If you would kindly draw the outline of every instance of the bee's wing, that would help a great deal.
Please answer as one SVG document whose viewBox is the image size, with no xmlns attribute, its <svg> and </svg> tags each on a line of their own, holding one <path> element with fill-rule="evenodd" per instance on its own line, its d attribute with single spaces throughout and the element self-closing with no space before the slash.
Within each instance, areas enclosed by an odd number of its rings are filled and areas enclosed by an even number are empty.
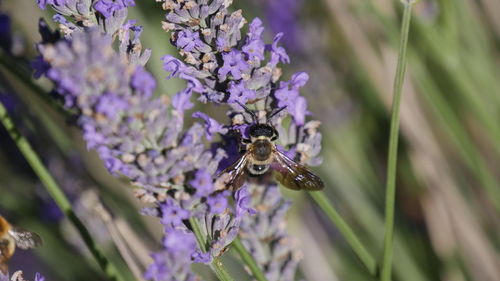
<svg viewBox="0 0 500 281">
<path fill-rule="evenodd" d="M 226 189 L 231 189 L 235 191 L 241 187 L 245 181 L 246 175 L 245 168 L 248 162 L 248 152 L 247 152 L 231 165 L 225 169 L 220 173 L 219 173 L 218 177 L 224 176 L 224 174 L 228 174 L 228 178 L 224 180 L 226 185 Z"/>
<path fill-rule="evenodd" d="M 8 232 L 9 235 L 14 239 L 16 246 L 22 249 L 27 249 L 37 247 L 43 244 L 43 241 L 41 237 L 37 234 L 20 227 L 15 226 L 11 226 L 11 227 Z"/>
<path fill-rule="evenodd" d="M 297 163 L 281 152 L 275 149 L 274 154 L 274 161 L 271 165 L 271 167 L 275 172 L 275 177 L 281 184 L 290 189 L 297 190 L 302 190 L 313 191 L 320 190 L 324 188 L 324 184 L 322 180 L 302 165 Z"/>
</svg>

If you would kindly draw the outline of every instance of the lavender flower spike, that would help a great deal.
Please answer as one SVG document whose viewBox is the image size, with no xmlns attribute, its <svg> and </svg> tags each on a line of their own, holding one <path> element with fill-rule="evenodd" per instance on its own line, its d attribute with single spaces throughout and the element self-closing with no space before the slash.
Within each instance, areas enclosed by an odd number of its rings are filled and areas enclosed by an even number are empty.
<svg viewBox="0 0 500 281">
<path fill-rule="evenodd" d="M 233 108 L 241 110 L 237 103 L 261 101 L 261 109 L 269 110 L 271 105 L 276 106 L 277 103 L 287 108 L 283 113 L 289 113 L 297 125 L 304 125 L 307 113 L 307 101 L 299 95 L 299 88 L 305 84 L 308 78 L 306 73 L 296 73 L 289 82 L 279 81 L 282 70 L 278 67 L 278 63 L 289 63 L 290 59 L 283 47 L 279 46 L 279 42 L 284 34 L 278 33 L 271 44 L 266 44 L 263 40 L 263 29 L 261 20 L 257 19 L 252 20 L 245 36 L 241 35 L 241 30 L 246 22 L 241 11 L 229 13 L 227 9 L 232 1 L 215 0 L 210 2 L 202 0 L 194 1 L 163 0 L 163 8 L 167 11 L 163 28 L 171 33 L 172 42 L 179 50 L 185 62 L 178 61 L 169 55 L 164 58 L 166 70 L 172 72 L 172 76 L 178 76 L 198 85 L 195 90 L 200 96 L 200 100 L 204 102 L 227 103 L 232 104 Z M 268 53 L 269 61 L 265 60 Z"/>
<path fill-rule="evenodd" d="M 207 135 L 211 136 L 217 131 L 225 141 L 224 148 L 231 159 L 240 157 L 235 146 L 227 145 L 238 143 L 238 138 L 226 133 L 232 131 L 238 131 L 245 137 L 247 127 L 255 122 L 254 118 L 243 109 L 241 104 L 246 104 L 256 110 L 256 114 L 264 123 L 264 118 L 279 110 L 272 120 L 265 120 L 274 126 L 279 132 L 280 138 L 276 146 L 294 160 L 304 164 L 315 165 L 320 164 L 321 135 L 318 131 L 319 121 L 306 121 L 308 113 L 306 99 L 299 94 L 299 89 L 305 85 L 309 77 L 304 71 L 294 74 L 289 81 L 280 81 L 281 73 L 280 64 L 290 62 L 290 58 L 284 48 L 278 45 L 284 34 L 278 33 L 270 44 L 264 42 L 262 21 L 257 18 L 250 22 L 246 34 L 242 34 L 242 29 L 246 23 L 241 10 L 230 13 L 228 9 L 232 1 L 222 0 L 207 1 L 203 0 L 184 1 L 180 0 L 161 0 L 163 9 L 167 11 L 163 25 L 163 29 L 171 33 L 171 43 L 179 49 L 182 61 L 168 55 L 163 58 L 165 70 L 171 73 L 169 77 L 178 77 L 197 87 L 190 87 L 198 95 L 201 102 L 226 103 L 232 107 L 226 114 L 231 117 L 231 123 L 225 126 L 212 121 L 206 114 L 196 113 L 196 117 L 203 118 L 206 122 Z M 284 229 L 284 216 L 290 203 L 282 198 L 276 185 L 253 183 L 235 193 L 236 217 L 240 219 L 239 225 L 242 242 L 256 260 L 270 280 L 292 280 L 300 255 L 298 250 Z M 281 124 L 287 114 L 293 121 L 286 127 Z M 229 128 L 227 132 L 219 128 Z"/>
<path fill-rule="evenodd" d="M 297 242 L 292 239 L 286 231 L 285 214 L 292 202 L 283 199 L 277 186 L 269 186 L 264 189 L 263 186 L 253 185 L 249 188 L 253 199 L 252 206 L 260 211 L 256 213 L 256 217 L 245 217 L 240 226 L 240 235 L 243 243 L 255 259 L 258 265 L 262 268 L 267 280 L 272 281 L 290 281 L 294 280 L 295 270 L 301 258 L 301 254 L 297 247 Z"/>
<path fill-rule="evenodd" d="M 65 107 L 75 114 L 89 148 L 96 150 L 110 172 L 127 176 L 138 185 L 143 187 L 142 198 L 153 197 L 160 209 L 164 211 L 164 224 L 178 224 L 179 220 L 171 222 L 165 221 L 169 213 L 162 205 L 172 201 L 167 199 L 166 191 L 170 189 L 173 193 L 182 194 L 187 209 L 196 204 L 183 189 L 175 191 L 173 186 L 182 186 L 187 174 L 203 166 L 209 173 L 213 173 L 223 153 L 213 154 L 205 149 L 201 139 L 205 132 L 201 125 L 195 124 L 186 132 L 182 133 L 183 115 L 168 107 L 166 100 L 151 98 L 155 83 L 150 74 L 140 65 L 134 64 L 126 65 L 119 55 L 113 51 L 111 37 L 104 35 L 95 27 L 82 32 L 74 32 L 70 40 L 62 40 L 56 43 L 42 43 L 38 47 L 44 62 L 48 64 L 46 75 L 55 85 L 57 92 L 64 101 Z M 173 256 L 170 262 L 177 262 L 177 266 L 189 268 L 190 260 L 177 260 Z M 193 244 L 188 255 L 193 255 L 200 250 Z M 174 228 L 169 228 L 166 237 L 171 237 Z M 179 203 L 175 201 L 179 208 L 178 214 L 183 213 Z"/>
</svg>

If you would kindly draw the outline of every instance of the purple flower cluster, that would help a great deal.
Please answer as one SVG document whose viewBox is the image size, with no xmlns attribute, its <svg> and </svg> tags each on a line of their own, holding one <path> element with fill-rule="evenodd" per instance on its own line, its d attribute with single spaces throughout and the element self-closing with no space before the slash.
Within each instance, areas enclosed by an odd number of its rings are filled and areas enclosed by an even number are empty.
<svg viewBox="0 0 500 281">
<path fill-rule="evenodd" d="M 206 1 L 184 1 L 164 0 L 162 6 L 167 11 L 166 20 L 163 24 L 164 30 L 172 32 L 171 41 L 179 50 L 185 62 L 168 55 L 164 57 L 164 69 L 172 73 L 169 77 L 179 77 L 186 80 L 195 85 L 192 90 L 200 95 L 200 100 L 204 102 L 228 103 L 241 110 L 237 103 L 245 103 L 268 99 L 267 108 L 274 102 L 278 101 L 284 105 L 297 123 L 303 123 L 307 112 L 305 99 L 299 96 L 298 89 L 306 83 L 308 77 L 303 72 L 295 75 L 292 81 L 278 83 L 281 75 L 281 70 L 277 65 L 281 63 L 289 63 L 290 60 L 285 50 L 277 44 L 284 35 L 280 33 L 276 35 L 272 44 L 266 44 L 263 39 L 263 33 L 264 29 L 261 21 L 257 18 L 250 23 L 246 35 L 242 37 L 241 30 L 246 22 L 240 10 L 230 13 L 227 9 L 231 2 L 222 0 Z M 287 94 L 287 98 L 283 98 L 283 91 Z"/>
<path fill-rule="evenodd" d="M 106 166 L 112 173 L 124 175 L 141 185 L 149 187 L 163 186 L 170 182 L 175 184 L 182 183 L 184 174 L 196 168 L 210 166 L 209 161 L 220 159 L 223 155 L 222 151 L 217 152 L 215 156 L 206 151 L 201 141 L 205 131 L 202 126 L 195 124 L 186 132 L 182 133 L 183 117 L 178 112 L 184 111 L 182 104 L 173 113 L 169 112 L 167 99 L 152 99 L 151 96 L 155 86 L 155 82 L 150 73 L 144 70 L 143 66 L 135 64 L 124 64 L 120 56 L 113 51 L 111 37 L 103 35 L 95 27 L 82 32 L 74 33 L 70 41 L 61 41 L 55 44 L 40 44 L 38 48 L 44 61 L 51 65 L 45 74 L 54 83 L 56 92 L 63 98 L 66 109 L 73 111 L 79 116 L 78 122 L 83 131 L 83 135 L 89 149 L 96 149 Z"/>
<path fill-rule="evenodd" d="M 253 120 L 239 104 L 253 105 L 259 118 L 279 108 L 286 108 L 276 118 L 270 121 L 280 133 L 279 148 L 297 161 L 311 165 L 320 164 L 321 135 L 318 131 L 319 121 L 306 122 L 307 108 L 306 99 L 299 94 L 299 90 L 310 79 L 306 73 L 300 72 L 293 75 L 289 81 L 280 81 L 281 71 L 278 63 L 289 63 L 290 60 L 284 48 L 278 45 L 283 34 L 278 33 L 271 44 L 266 44 L 263 39 L 264 28 L 261 21 L 257 18 L 251 21 L 244 36 L 241 31 L 246 22 L 240 10 L 228 13 L 228 8 L 232 1 L 217 0 L 211 1 L 202 0 L 194 1 L 162 0 L 162 8 L 167 11 L 163 26 L 164 30 L 171 32 L 171 43 L 179 49 L 182 61 L 169 55 L 163 58 L 165 70 L 171 73 L 169 77 L 179 77 L 188 83 L 189 94 L 197 93 L 201 102 L 226 103 L 232 107 L 227 114 L 232 120 L 229 126 L 221 126 L 214 122 L 213 127 L 222 134 L 226 133 L 219 128 L 228 128 L 238 130 L 243 134 Z M 284 228 L 284 215 L 290 203 L 282 198 L 276 186 L 271 184 L 251 184 L 252 195 L 250 197 L 248 189 L 244 189 L 245 195 L 237 194 L 236 199 L 238 204 L 245 201 L 247 206 L 253 196 L 255 200 L 253 207 L 258 211 L 256 216 L 244 216 L 240 226 L 240 235 L 244 244 L 258 262 L 270 280 L 292 280 L 300 256 Z M 283 126 L 281 122 L 287 114 L 293 118 L 289 126 Z M 231 155 L 231 147 L 224 146 L 231 159 L 239 155 Z M 246 211 L 254 214 L 253 208 Z M 232 137 L 225 134 L 224 139 Z"/>
<path fill-rule="evenodd" d="M 224 184 L 214 180 L 214 175 L 223 167 L 221 160 L 227 156 L 238 157 L 232 151 L 233 147 L 214 144 L 208 149 L 206 142 L 218 133 L 231 143 L 237 143 L 233 133 L 236 129 L 243 133 L 253 120 L 239 104 L 253 104 L 259 117 L 278 108 L 285 108 L 271 121 L 280 133 L 279 148 L 301 163 L 319 164 L 321 135 L 317 130 L 319 122 L 305 120 L 308 113 L 306 99 L 299 94 L 299 90 L 308 80 L 308 75 L 299 71 L 288 81 L 280 81 L 281 71 L 277 64 L 290 62 L 287 52 L 278 44 L 283 34 L 277 34 L 271 44 L 266 44 L 263 39 L 264 27 L 259 19 L 253 19 L 243 37 L 241 31 L 246 22 L 240 10 L 229 14 L 227 9 L 231 2 L 227 0 L 164 0 L 161 6 L 168 12 L 162 28 L 172 32 L 171 43 L 179 49 L 182 60 L 167 55 L 163 57 L 164 69 L 171 73 L 169 77 L 178 77 L 186 81 L 187 87 L 172 97 L 153 98 L 156 82 L 144 67 L 152 51 L 143 49 L 139 38 L 143 28 L 135 25 L 135 21 L 126 21 L 127 7 L 135 5 L 131 0 L 99 0 L 95 2 L 76 0 L 38 2 L 42 8 L 50 4 L 59 14 L 54 17 L 64 35 L 63 40 L 49 31 L 41 21 L 42 42 L 37 46 L 41 56 L 36 62 L 36 74 L 44 75 L 54 83 L 56 95 L 63 101 L 64 107 L 75 115 L 89 149 L 96 150 L 110 172 L 128 177 L 138 187 L 135 192 L 137 197 L 154 206 L 142 209 L 142 213 L 159 217 L 165 233 L 162 251 L 153 254 L 154 262 L 145 275 L 148 280 L 193 280 L 197 277 L 189 270 L 192 262 L 208 262 L 220 255 L 238 234 L 270 278 L 274 276 L 293 276 L 297 262 L 296 249 L 285 243 L 287 235 L 284 229 L 274 227 L 282 224 L 287 205 L 275 185 L 246 185 L 233 193 L 224 190 Z M 196 112 L 191 116 L 202 121 L 184 130 L 184 113 L 193 107 L 192 94 L 198 94 L 200 102 L 229 103 L 230 124 L 224 125 L 202 112 Z M 191 222 L 197 220 L 208 243 L 206 253 L 197 245 Z M 264 239 L 243 235 L 255 228 L 280 245 L 266 245 Z M 271 255 L 264 261 L 258 249 L 271 246 Z M 281 123 L 288 113 L 294 122 L 284 127 Z M 253 193 L 263 193 L 257 203 L 252 203 Z M 113 37 L 119 40 L 118 53 L 113 48 Z"/>
<path fill-rule="evenodd" d="M 177 103 L 171 111 L 168 99 L 152 99 L 151 96 L 155 86 L 155 82 L 149 73 L 139 64 L 125 64 L 121 56 L 113 51 L 111 37 L 103 34 L 94 26 L 81 32 L 73 32 L 70 40 L 61 40 L 55 43 L 43 43 L 38 46 L 43 62 L 48 65 L 44 75 L 54 83 L 56 92 L 64 101 L 66 109 L 76 114 L 85 139 L 89 148 L 97 151 L 110 172 L 127 176 L 136 184 L 143 187 L 142 196 L 154 194 L 155 198 L 162 210 L 162 221 L 165 225 L 171 216 L 177 212 L 179 216 L 187 213 L 177 210 L 168 211 L 172 200 L 167 200 L 167 189 L 175 196 L 182 196 L 182 202 L 187 204 L 186 211 L 196 203 L 195 199 L 190 200 L 191 195 L 184 190 L 186 177 L 197 169 L 203 167 L 208 175 L 212 176 L 224 154 L 222 150 L 212 153 L 206 149 L 202 141 L 205 133 L 203 126 L 195 124 L 185 132 L 182 132 L 185 103 Z M 167 228 L 167 237 L 171 237 L 172 228 Z M 190 251 L 194 254 L 197 250 L 195 243 Z M 194 197 L 200 206 L 201 197 Z"/>
<path fill-rule="evenodd" d="M 143 188 L 136 190 L 136 195 L 148 203 L 156 203 L 156 207 L 145 209 L 144 213 L 160 216 L 165 231 L 164 250 L 153 255 L 155 262 L 146 274 L 149 279 L 168 280 L 167 275 L 178 276 L 178 272 L 167 265 L 173 263 L 185 272 L 187 280 L 193 276 L 188 269 L 192 262 L 209 262 L 213 256 L 217 256 L 237 235 L 239 223 L 247 208 L 243 202 L 232 210 L 228 203 L 228 192 L 214 193 L 213 176 L 217 169 L 219 162 L 226 154 L 220 149 L 209 151 L 203 142 L 205 134 L 225 131 L 220 125 L 201 113 L 196 116 L 205 121 L 205 127 L 196 123 L 183 132 L 184 112 L 191 107 L 189 91 L 181 91 L 170 100 L 164 97 L 157 99 L 151 98 L 156 82 L 144 68 L 148 55 L 136 49 L 125 48 L 123 44 L 140 46 L 139 36 L 141 29 L 128 22 L 119 29 L 120 55 L 112 49 L 112 37 L 102 33 L 97 26 L 74 30 L 63 39 L 59 39 L 41 22 L 41 29 L 44 41 L 37 46 L 41 55 L 37 62 L 37 74 L 43 74 L 54 83 L 56 93 L 63 101 L 64 107 L 75 115 L 89 149 L 96 150 L 110 172 L 130 178 L 134 184 Z M 210 244 L 209 253 L 203 253 L 197 246 L 187 220 L 192 217 L 199 219 Z M 178 250 L 179 243 L 171 243 L 176 239 L 185 245 Z M 162 270 L 166 265 L 169 271 Z"/>
<path fill-rule="evenodd" d="M 163 0 L 162 6 L 167 12 L 163 27 L 166 31 L 171 31 L 171 41 L 179 50 L 184 62 L 169 55 L 163 57 L 164 69 L 171 73 L 169 77 L 178 77 L 187 81 L 189 85 L 186 89 L 187 94 L 198 93 L 201 102 L 228 103 L 233 109 L 227 113 L 233 117 L 232 126 L 243 131 L 253 120 L 243 110 L 239 104 L 254 104 L 261 115 L 281 107 L 285 107 L 278 117 L 284 117 L 288 113 L 293 119 L 292 126 L 287 130 L 280 125 L 281 119 L 270 120 L 283 135 L 281 143 L 285 149 L 300 152 L 297 156 L 305 163 L 318 165 L 321 160 L 316 157 L 320 150 L 321 135 L 316 129 L 319 124 L 316 120 L 306 123 L 307 107 L 307 100 L 299 94 L 299 89 L 305 85 L 310 77 L 304 72 L 295 73 L 289 81 L 280 81 L 281 71 L 277 64 L 291 62 L 284 48 L 277 45 L 284 34 L 278 33 L 271 44 L 266 44 L 263 39 L 264 28 L 261 21 L 257 18 L 251 21 L 245 36 L 240 33 L 246 21 L 239 10 L 229 14 L 227 9 L 231 1 L 216 0 L 212 1 L 185 1 Z M 217 130 L 223 134 L 221 127 L 214 126 L 210 134 Z M 293 135 L 287 136 L 287 131 Z"/>
<path fill-rule="evenodd" d="M 197 92 L 201 102 L 227 103 L 233 107 L 227 114 L 233 117 L 231 126 L 244 132 L 245 128 L 253 120 L 243 110 L 239 104 L 253 104 L 261 116 L 278 108 L 285 107 L 278 117 L 271 121 L 280 132 L 282 146 L 292 157 L 296 156 L 303 163 L 317 165 L 322 160 L 317 157 L 320 151 L 321 134 L 317 130 L 320 122 L 314 121 L 306 122 L 306 115 L 308 115 L 306 99 L 299 94 L 299 89 L 305 85 L 310 77 L 304 72 L 295 73 L 289 81 L 280 81 L 281 71 L 277 64 L 291 62 L 284 48 L 277 45 L 284 34 L 278 33 L 271 44 L 266 44 L 263 39 L 264 28 L 261 21 L 257 18 L 251 21 L 245 36 L 240 33 L 246 21 L 239 10 L 229 14 L 227 9 L 232 1 L 217 0 L 211 1 L 190 1 L 162 0 L 162 6 L 167 12 L 163 26 L 166 31 L 170 31 L 172 44 L 179 48 L 183 61 L 168 55 L 163 58 L 165 70 L 171 73 L 169 77 L 178 77 L 187 81 L 189 86 L 185 90 L 188 95 Z M 292 125 L 287 130 L 280 124 L 287 112 L 293 119 Z M 209 135 L 217 131 L 225 133 L 217 122 Z"/>
</svg>

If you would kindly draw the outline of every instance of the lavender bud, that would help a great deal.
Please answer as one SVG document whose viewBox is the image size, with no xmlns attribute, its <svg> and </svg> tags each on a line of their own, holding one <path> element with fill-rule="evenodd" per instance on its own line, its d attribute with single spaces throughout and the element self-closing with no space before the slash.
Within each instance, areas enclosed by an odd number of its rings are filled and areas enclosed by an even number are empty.
<svg viewBox="0 0 500 281">
<path fill-rule="evenodd" d="M 249 216 L 243 217 L 240 227 L 240 235 L 242 242 L 256 261 L 269 281 L 278 281 L 294 280 L 295 271 L 301 256 L 297 245 L 291 237 L 287 234 L 286 229 L 285 214 L 291 203 L 281 197 L 278 187 L 274 185 L 265 187 L 257 185 L 251 185 L 250 190 L 253 200 L 252 205 L 257 211 L 253 217 Z"/>
</svg>

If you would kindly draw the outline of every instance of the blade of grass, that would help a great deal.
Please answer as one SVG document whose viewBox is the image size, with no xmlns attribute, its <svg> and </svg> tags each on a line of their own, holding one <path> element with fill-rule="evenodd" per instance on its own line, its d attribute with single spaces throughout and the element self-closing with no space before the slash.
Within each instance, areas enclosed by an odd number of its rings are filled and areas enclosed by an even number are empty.
<svg viewBox="0 0 500 281">
<path fill-rule="evenodd" d="M 409 59 L 414 67 L 413 72 L 418 81 L 417 85 L 422 89 L 423 96 L 430 101 L 429 106 L 436 109 L 436 117 L 443 121 L 444 130 L 450 135 L 450 139 L 456 146 L 465 163 L 475 175 L 483 188 L 490 194 L 489 198 L 497 209 L 500 210 L 500 200 L 498 184 L 480 151 L 474 144 L 473 139 L 469 134 L 465 125 L 466 121 L 462 119 L 460 109 L 453 111 L 453 105 L 446 101 L 446 96 L 444 92 L 439 93 L 438 84 L 448 80 L 447 91 L 454 92 L 454 99 L 467 105 L 468 113 L 477 112 L 476 117 L 478 122 L 490 123 L 493 127 L 484 125 L 484 134 L 492 140 L 491 145 L 500 156 L 500 143 L 493 140 L 497 137 L 498 126 L 493 126 L 491 121 L 495 115 L 487 112 L 485 105 L 492 106 L 497 105 L 491 97 L 485 98 L 484 93 L 497 93 L 498 86 L 492 85 L 487 86 L 485 82 L 475 83 L 497 71 L 489 65 L 490 57 L 481 59 L 480 55 L 484 53 L 489 54 L 487 50 L 477 50 L 475 54 L 465 50 L 454 50 L 451 46 L 459 46 L 459 39 L 445 39 L 453 36 L 443 36 L 443 34 L 450 34 L 450 30 L 441 28 L 436 31 L 437 26 L 429 27 L 417 20 L 412 24 L 415 31 L 414 35 L 421 46 L 415 46 L 412 53 L 410 47 Z M 447 74 L 438 81 L 433 76 L 431 80 L 419 78 L 432 70 L 422 64 L 421 57 L 430 56 L 432 61 L 440 66 L 441 71 Z M 379 20 L 384 23 L 384 30 L 393 30 L 393 19 L 385 18 L 372 6 L 370 12 L 376 15 Z M 481 42 L 480 30 L 476 32 L 461 32 L 474 37 L 465 41 L 472 43 Z M 395 32 L 392 31 L 387 33 L 390 39 Z M 451 9 L 445 9 L 448 16 Z M 469 23 L 464 16 L 460 18 Z M 481 70 L 473 69 L 479 65 Z M 428 84 L 434 79 L 434 85 Z M 424 81 L 429 88 L 423 86 Z M 456 65 L 460 61 L 460 68 Z M 451 59 L 460 57 L 460 60 Z"/>
<path fill-rule="evenodd" d="M 351 247 L 356 254 L 372 276 L 376 276 L 377 272 L 377 265 L 375 260 L 366 249 L 357 237 L 354 232 L 333 207 L 323 194 L 319 192 L 310 192 L 309 194 L 318 205 L 343 235 L 347 242 Z"/>
<path fill-rule="evenodd" d="M 391 281 L 393 248 L 394 222 L 394 212 L 396 188 L 395 184 L 396 180 L 397 151 L 399 138 L 400 106 L 405 72 L 406 60 L 406 54 L 412 6 L 414 2 L 413 0 L 402 0 L 404 8 L 401 30 L 401 34 L 399 52 L 395 78 L 394 83 L 394 92 L 392 110 L 389 146 L 386 185 L 385 222 L 385 230 L 383 256 L 381 267 L 380 281 Z"/>
<path fill-rule="evenodd" d="M 242 259 L 246 264 L 249 268 L 253 275 L 253 277 L 259 281 L 268 281 L 252 256 L 250 254 L 244 246 L 238 236 L 231 244 L 238 253 Z"/>
<path fill-rule="evenodd" d="M 232 281 L 234 280 L 224 266 L 220 258 L 218 257 L 214 257 L 212 263 L 211 261 L 210 267 L 216 275 L 220 281 Z M 197 220 L 193 218 L 190 218 L 189 221 L 191 225 L 194 234 L 200 247 L 203 252 L 207 252 L 207 242 L 205 238 Z"/>
<path fill-rule="evenodd" d="M 91 253 L 101 268 L 108 279 L 112 280 L 121 281 L 125 280 L 121 274 L 96 244 L 86 227 L 76 215 L 69 201 L 59 187 L 29 143 L 18 131 L 15 126 L 2 103 L 0 103 L 0 120 L 15 143 L 27 161 L 49 193 L 62 211 L 74 225 Z"/>
<path fill-rule="evenodd" d="M 350 219 L 359 227 L 359 232 L 358 237 L 371 252 L 378 251 L 381 247 L 383 237 L 379 234 L 383 232 L 383 217 L 380 213 L 377 204 L 372 201 L 371 197 L 366 190 L 377 187 L 378 179 L 371 182 L 366 182 L 355 177 L 351 168 L 347 166 L 338 151 L 325 151 L 324 155 L 324 161 L 329 164 L 328 173 L 323 173 L 325 182 L 332 183 L 332 189 L 336 187 L 335 197 L 344 205 L 343 209 L 350 215 Z M 426 274 L 419 264 L 413 252 L 410 248 L 412 241 L 407 239 L 401 232 L 396 231 L 394 235 L 394 255 L 395 273 L 398 279 L 408 281 L 424 281 L 431 280 Z M 331 142 L 338 142 L 343 143 L 352 138 L 352 135 L 344 136 L 340 136 L 336 131 L 333 135 L 331 132 L 324 135 Z M 343 147 L 341 154 L 350 155 L 356 155 L 355 151 L 358 147 L 347 148 Z M 360 280 L 353 277 L 344 280 Z M 349 129 L 360 133 L 355 127 Z M 333 143 L 332 146 L 339 147 L 338 143 Z"/>
</svg>

